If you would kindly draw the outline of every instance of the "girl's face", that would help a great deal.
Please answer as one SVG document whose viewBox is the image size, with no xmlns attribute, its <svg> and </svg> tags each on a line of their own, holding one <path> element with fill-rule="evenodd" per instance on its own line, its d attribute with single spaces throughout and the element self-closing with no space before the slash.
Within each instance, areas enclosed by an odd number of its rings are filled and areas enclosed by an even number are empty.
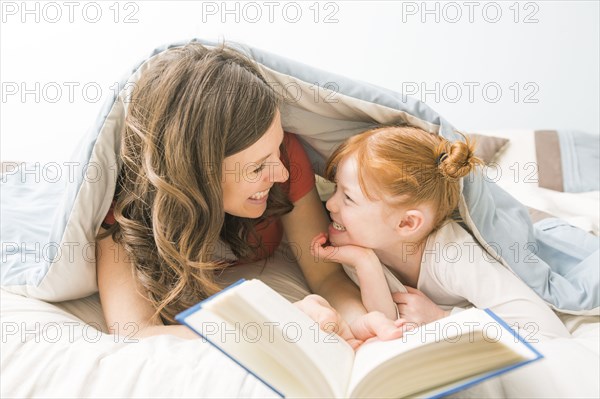
<svg viewBox="0 0 600 399">
<path fill-rule="evenodd" d="M 225 158 L 223 162 L 222 183 L 224 207 L 225 212 L 235 216 L 249 218 L 259 218 L 265 211 L 270 188 L 276 183 L 285 182 L 289 177 L 289 173 L 281 161 L 279 148 L 283 140 L 284 135 L 278 111 L 273 122 L 264 135 L 254 144 L 242 151 Z"/>
<path fill-rule="evenodd" d="M 394 236 L 395 219 L 389 207 L 382 200 L 372 201 L 365 197 L 361 190 L 358 179 L 357 161 L 353 155 L 345 158 L 338 164 L 336 174 L 336 190 L 326 203 L 327 208 L 333 221 L 329 227 L 329 239 L 333 246 L 356 245 L 374 249 L 383 248 Z"/>
</svg>

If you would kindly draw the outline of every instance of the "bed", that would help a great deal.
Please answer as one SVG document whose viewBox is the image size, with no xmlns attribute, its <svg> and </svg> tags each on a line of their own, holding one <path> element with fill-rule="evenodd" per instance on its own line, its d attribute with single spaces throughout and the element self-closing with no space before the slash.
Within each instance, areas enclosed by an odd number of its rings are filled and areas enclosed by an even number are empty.
<svg viewBox="0 0 600 399">
<path fill-rule="evenodd" d="M 200 340 L 186 340 L 171 336 L 159 336 L 138 340 L 108 336 L 97 293 L 85 298 L 57 303 L 50 303 L 2 291 L 1 296 L 2 307 L 1 396 L 6 398 L 37 397 L 270 397 L 277 396 L 255 378 L 207 343 Z M 597 316 L 562 315 L 563 320 L 573 334 L 573 339 L 560 339 L 539 344 L 538 349 L 546 356 L 543 360 L 454 395 L 460 397 L 522 398 L 526 397 L 569 398 L 598 397 L 600 365 L 600 324 Z M 298 299 L 303 291 L 300 272 L 291 265 L 297 281 L 284 282 L 282 268 L 269 268 L 260 273 L 261 266 L 243 272 L 248 277 L 254 274 L 284 292 L 294 292 Z"/>
<path fill-rule="evenodd" d="M 107 172 L 97 182 L 79 181 L 72 191 L 55 182 L 42 190 L 39 185 L 11 186 L 23 164 L 3 164 L 2 234 L 3 250 L 1 305 L 2 345 L 0 369 L 2 397 L 270 397 L 278 395 L 201 339 L 186 340 L 171 336 L 157 336 L 139 340 L 107 334 L 108 328 L 103 318 L 95 281 L 94 258 L 81 251 L 68 259 L 58 259 L 55 248 L 47 245 L 49 261 L 32 265 L 18 260 L 27 254 L 21 242 L 76 242 L 83 245 L 90 242 L 109 206 L 116 176 Z M 600 198 L 595 175 L 586 168 L 598 161 L 598 150 L 580 158 L 577 151 L 566 152 L 564 148 L 588 148 L 597 141 L 597 136 L 560 132 L 549 133 L 521 130 L 475 131 L 482 143 L 495 143 L 487 161 L 487 181 L 465 185 L 462 210 L 484 246 L 494 241 L 479 212 L 504 209 L 512 227 L 521 219 L 512 220 L 510 214 L 527 215 L 528 225 L 537 234 L 560 231 L 572 239 L 586 238 L 579 251 L 586 255 L 576 259 L 576 276 L 557 276 L 551 261 L 543 258 L 543 266 L 532 278 L 550 281 L 565 280 L 545 300 L 554 308 L 573 335 L 572 339 L 558 339 L 537 344 L 546 359 L 453 395 L 457 397 L 600 397 L 600 317 L 598 313 L 596 246 L 598 241 Z M 401 120 L 453 138 L 454 128 L 431 109 L 415 101 L 397 105 L 385 104 L 387 91 L 377 91 L 383 100 L 376 104 L 342 89 L 348 82 L 338 77 L 320 79 L 322 88 L 332 81 L 340 83 L 337 95 L 354 98 L 312 109 L 313 105 L 295 103 L 282 112 L 285 129 L 299 134 L 319 173 L 319 165 L 335 143 L 373 124 Z M 289 247 L 284 243 L 266 265 L 261 262 L 240 266 L 226 271 L 221 277 L 224 282 L 253 277 L 260 278 L 293 302 L 309 293 L 298 266 L 290 260 Z M 100 128 L 83 138 L 79 148 L 89 148 L 88 154 L 77 153 L 88 164 L 115 165 L 120 117 L 124 111 L 115 98 L 100 114 Z M 310 82 L 303 69 L 274 56 L 268 64 L 263 55 L 253 52 L 266 72 L 283 87 L 290 83 L 279 79 L 292 77 L 299 81 Z M 540 165 L 552 144 L 559 145 L 562 155 L 576 154 L 560 164 L 566 185 L 549 188 L 546 169 L 528 169 L 530 164 Z M 48 193 L 55 192 L 59 203 L 53 217 L 19 213 L 17 191 L 42 209 Z M 495 192 L 504 202 L 494 202 L 483 210 L 477 206 L 488 192 L 488 184 L 504 190 Z M 578 287 L 586 295 L 574 303 L 569 291 Z M 562 238 L 567 247 L 555 256 L 562 256 L 575 244 Z M 321 181 L 319 188 L 323 198 L 327 196 L 328 185 Z M 373 89 L 370 85 L 352 83 L 358 90 Z M 526 177 L 515 179 L 514 171 L 520 168 Z M 154 52 L 150 58 L 165 51 L 166 47 Z M 519 265 L 505 263 L 516 272 Z M 573 168 L 582 172 L 571 177 Z M 500 257 L 490 246 L 490 254 Z"/>
</svg>

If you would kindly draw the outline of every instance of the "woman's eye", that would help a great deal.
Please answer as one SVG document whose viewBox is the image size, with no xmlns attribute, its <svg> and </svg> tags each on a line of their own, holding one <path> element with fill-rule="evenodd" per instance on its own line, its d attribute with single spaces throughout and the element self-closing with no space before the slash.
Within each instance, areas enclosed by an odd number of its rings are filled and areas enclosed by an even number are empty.
<svg viewBox="0 0 600 399">
<path fill-rule="evenodd" d="M 254 173 L 259 173 L 265 168 L 265 164 L 262 164 L 262 165 L 258 167 L 258 168 L 254 170 Z"/>
<path fill-rule="evenodd" d="M 347 195 L 345 195 L 345 198 L 350 201 L 353 202 L 355 202 Z"/>
</svg>

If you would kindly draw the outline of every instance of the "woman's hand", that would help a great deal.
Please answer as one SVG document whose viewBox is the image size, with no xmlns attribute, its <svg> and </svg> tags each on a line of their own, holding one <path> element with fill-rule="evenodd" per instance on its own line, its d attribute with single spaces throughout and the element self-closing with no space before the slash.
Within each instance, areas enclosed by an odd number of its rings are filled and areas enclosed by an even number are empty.
<svg viewBox="0 0 600 399">
<path fill-rule="evenodd" d="M 356 267 L 375 255 L 373 249 L 352 245 L 346 245 L 337 247 L 328 244 L 328 238 L 326 234 L 321 232 L 311 240 L 311 253 L 315 258 L 345 264 L 349 266 Z"/>
<path fill-rule="evenodd" d="M 389 320 L 382 312 L 371 312 L 359 317 L 350 325 L 343 320 L 339 314 L 325 299 L 318 295 L 312 294 L 293 304 L 318 323 L 321 329 L 326 332 L 334 332 L 349 343 L 354 350 L 358 349 L 365 341 L 376 337 L 382 340 L 388 340 L 400 338 L 404 330 L 400 327 L 400 323 Z"/>
<path fill-rule="evenodd" d="M 400 316 L 399 320 L 405 325 L 422 325 L 440 319 L 449 315 L 449 312 L 444 311 L 439 307 L 421 291 L 412 287 L 406 286 L 408 293 L 397 292 L 392 294 L 392 298 L 397 305 Z"/>
</svg>

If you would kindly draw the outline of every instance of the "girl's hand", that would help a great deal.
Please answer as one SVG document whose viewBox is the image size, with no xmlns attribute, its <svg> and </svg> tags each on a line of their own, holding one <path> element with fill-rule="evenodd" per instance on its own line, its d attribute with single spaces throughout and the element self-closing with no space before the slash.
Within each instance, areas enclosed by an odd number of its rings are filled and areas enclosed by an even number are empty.
<svg viewBox="0 0 600 399">
<path fill-rule="evenodd" d="M 397 305 L 400 316 L 400 321 L 404 324 L 422 325 L 440 319 L 449 315 L 449 313 L 443 310 L 427 297 L 424 293 L 417 289 L 407 286 L 406 287 L 408 293 L 397 292 L 392 294 L 392 298 Z"/>
<path fill-rule="evenodd" d="M 311 253 L 316 259 L 327 260 L 334 262 L 341 263 L 354 267 L 358 264 L 364 263 L 368 258 L 375 256 L 373 249 L 352 245 L 348 245 L 336 247 L 329 244 L 327 235 L 324 233 L 320 233 L 312 239 L 311 246 Z"/>
<path fill-rule="evenodd" d="M 334 332 L 349 343 L 354 350 L 363 343 L 360 340 L 356 339 L 349 326 L 341 317 L 337 311 L 322 297 L 315 294 L 310 294 L 300 301 L 294 303 L 294 305 L 306 314 L 312 319 L 319 324 L 320 329 L 329 333 Z"/>
<path fill-rule="evenodd" d="M 406 329 L 402 320 L 392 321 L 381 312 L 373 311 L 357 318 L 350 326 L 352 332 L 354 336 L 363 342 L 376 337 L 383 341 L 400 338 Z"/>
<path fill-rule="evenodd" d="M 350 326 L 343 320 L 339 314 L 325 299 L 318 295 L 313 294 L 307 296 L 302 300 L 293 304 L 318 323 L 321 329 L 326 332 L 334 332 L 349 343 L 354 350 L 358 349 L 365 341 L 376 337 L 382 340 L 389 340 L 401 337 L 404 329 L 400 327 L 400 323 L 392 321 L 387 318 L 380 312 L 371 312 L 357 318 Z"/>
</svg>

